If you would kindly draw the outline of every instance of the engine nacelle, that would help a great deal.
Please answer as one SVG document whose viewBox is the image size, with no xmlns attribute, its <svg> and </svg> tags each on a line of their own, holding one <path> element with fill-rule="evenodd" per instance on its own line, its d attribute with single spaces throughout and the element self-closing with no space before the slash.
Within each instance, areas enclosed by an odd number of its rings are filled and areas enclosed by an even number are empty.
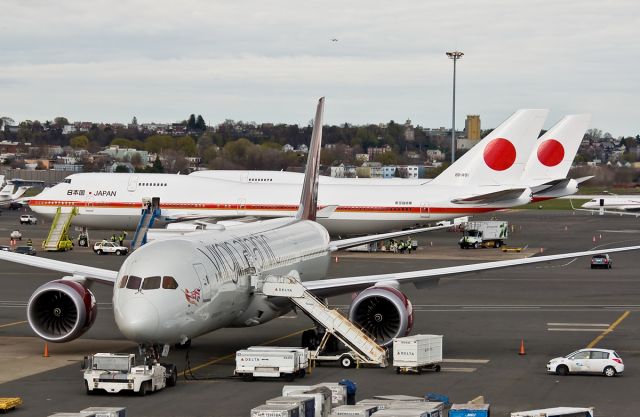
<svg viewBox="0 0 640 417">
<path fill-rule="evenodd" d="M 352 301 L 349 312 L 349 320 L 363 328 L 382 346 L 386 346 L 392 343 L 393 338 L 407 336 L 413 326 L 413 313 L 412 304 L 405 294 L 395 288 L 383 286 L 374 286 L 363 291 Z"/>
<path fill-rule="evenodd" d="M 94 322 L 97 314 L 97 305 L 94 295 L 80 283 L 69 280 L 55 280 L 47 283 L 39 287 L 30 298 L 27 309 L 27 315 L 30 326 L 40 338 L 50 342 L 65 342 L 76 339 L 88 330 Z"/>
</svg>

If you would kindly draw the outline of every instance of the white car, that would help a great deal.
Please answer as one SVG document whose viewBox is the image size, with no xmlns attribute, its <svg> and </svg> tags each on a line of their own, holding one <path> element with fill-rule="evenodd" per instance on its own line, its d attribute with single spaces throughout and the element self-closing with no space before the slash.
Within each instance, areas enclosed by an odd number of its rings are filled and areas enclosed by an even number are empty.
<svg viewBox="0 0 640 417">
<path fill-rule="evenodd" d="M 109 241 L 104 240 L 95 244 L 93 248 L 94 252 L 100 255 L 104 254 L 113 253 L 117 255 L 126 255 L 128 252 L 128 248 Z"/>
<path fill-rule="evenodd" d="M 29 215 L 21 215 L 20 218 L 20 224 L 37 224 L 37 219 L 35 216 Z"/>
<path fill-rule="evenodd" d="M 621 357 L 613 350 L 591 348 L 593 349 L 581 349 L 563 357 L 554 358 L 549 361 L 547 365 L 547 371 L 553 373 L 560 375 L 567 375 L 570 373 L 592 373 L 601 374 L 610 377 L 623 373 L 624 369 L 624 365 Z"/>
</svg>

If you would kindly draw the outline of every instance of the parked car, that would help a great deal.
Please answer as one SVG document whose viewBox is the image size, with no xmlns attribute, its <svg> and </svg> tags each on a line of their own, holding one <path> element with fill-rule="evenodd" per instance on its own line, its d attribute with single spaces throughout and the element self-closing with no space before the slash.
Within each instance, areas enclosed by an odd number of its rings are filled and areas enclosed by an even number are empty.
<svg viewBox="0 0 640 417">
<path fill-rule="evenodd" d="M 612 261 L 611 257 L 607 254 L 599 254 L 597 255 L 593 255 L 591 259 L 591 269 L 600 268 L 612 269 Z"/>
<path fill-rule="evenodd" d="M 37 219 L 35 216 L 29 215 L 21 215 L 20 218 L 20 224 L 33 224 L 33 225 L 37 224 Z"/>
<path fill-rule="evenodd" d="M 11 251 L 11 248 L 9 246 L 1 245 L 0 246 L 0 251 Z"/>
<path fill-rule="evenodd" d="M 10 233 L 10 238 L 13 240 L 21 240 L 22 236 L 21 232 L 17 230 L 15 230 Z"/>
<path fill-rule="evenodd" d="M 103 240 L 103 241 L 95 243 L 93 248 L 94 252 L 100 255 L 104 254 L 113 253 L 117 255 L 126 255 L 128 252 L 128 248 L 109 241 Z"/>
<path fill-rule="evenodd" d="M 35 256 L 37 254 L 36 253 L 35 249 L 31 246 L 19 246 L 15 248 L 14 252 L 22 254 Z"/>
<path fill-rule="evenodd" d="M 547 365 L 547 371 L 561 375 L 567 375 L 570 373 L 592 373 L 601 374 L 610 377 L 623 373 L 624 369 L 624 365 L 621 357 L 613 350 L 592 348 L 594 349 L 581 349 L 563 357 L 554 358 L 549 361 Z"/>
</svg>

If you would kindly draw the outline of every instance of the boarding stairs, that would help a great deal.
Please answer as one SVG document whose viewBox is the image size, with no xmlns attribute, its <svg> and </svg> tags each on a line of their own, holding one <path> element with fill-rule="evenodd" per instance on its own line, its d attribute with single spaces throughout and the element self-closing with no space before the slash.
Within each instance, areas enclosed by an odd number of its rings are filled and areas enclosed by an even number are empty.
<svg viewBox="0 0 640 417">
<path fill-rule="evenodd" d="M 64 207 L 58 207 L 47 237 L 43 242 L 42 246 L 45 251 L 60 251 L 72 249 L 73 244 L 68 234 L 72 219 L 78 212 L 77 207 Z"/>
<path fill-rule="evenodd" d="M 139 223 L 138 223 L 134 237 L 131 242 L 131 251 L 147 243 L 147 231 L 152 228 L 155 221 L 157 217 L 161 216 L 161 209 L 157 207 L 153 208 L 151 207 L 146 207 L 142 209 Z"/>
<path fill-rule="evenodd" d="M 322 302 L 308 291 L 300 281 L 299 276 L 296 271 L 292 271 L 286 276 L 267 276 L 263 281 L 261 290 L 264 295 L 287 297 L 315 321 L 326 329 L 325 337 L 321 343 L 319 349 L 311 354 L 313 360 L 318 357 L 329 335 L 333 335 L 352 351 L 357 363 L 369 364 L 384 367 L 388 366 L 386 349 L 380 346 L 358 326 L 354 324 L 346 317 L 337 310 L 330 309 Z"/>
</svg>

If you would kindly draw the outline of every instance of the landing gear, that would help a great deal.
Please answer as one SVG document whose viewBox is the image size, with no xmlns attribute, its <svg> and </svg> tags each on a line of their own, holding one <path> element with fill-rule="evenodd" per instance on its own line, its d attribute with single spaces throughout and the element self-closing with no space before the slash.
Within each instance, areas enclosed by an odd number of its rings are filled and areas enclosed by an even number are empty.
<svg viewBox="0 0 640 417">
<path fill-rule="evenodd" d="M 140 354 L 144 359 L 145 365 L 154 365 L 159 363 L 161 366 L 165 368 L 165 379 L 167 387 L 172 387 L 177 384 L 178 376 L 178 371 L 176 365 L 169 363 L 161 363 L 160 360 L 162 356 L 167 356 L 169 351 L 169 345 L 139 345 L 139 350 Z M 151 391 L 152 386 L 143 387 L 145 391 Z M 143 393 L 143 388 L 141 385 L 140 395 L 144 396 L 147 392 Z"/>
<path fill-rule="evenodd" d="M 317 331 L 314 329 L 305 330 L 302 334 L 302 339 L 301 343 L 302 347 L 306 347 L 310 350 L 314 350 L 318 348 L 321 339 L 320 338 Z"/>
<path fill-rule="evenodd" d="M 177 343 L 175 345 L 176 348 L 181 350 L 184 349 L 189 349 L 191 346 L 191 339 L 187 339 L 187 340 L 183 342 Z"/>
</svg>

